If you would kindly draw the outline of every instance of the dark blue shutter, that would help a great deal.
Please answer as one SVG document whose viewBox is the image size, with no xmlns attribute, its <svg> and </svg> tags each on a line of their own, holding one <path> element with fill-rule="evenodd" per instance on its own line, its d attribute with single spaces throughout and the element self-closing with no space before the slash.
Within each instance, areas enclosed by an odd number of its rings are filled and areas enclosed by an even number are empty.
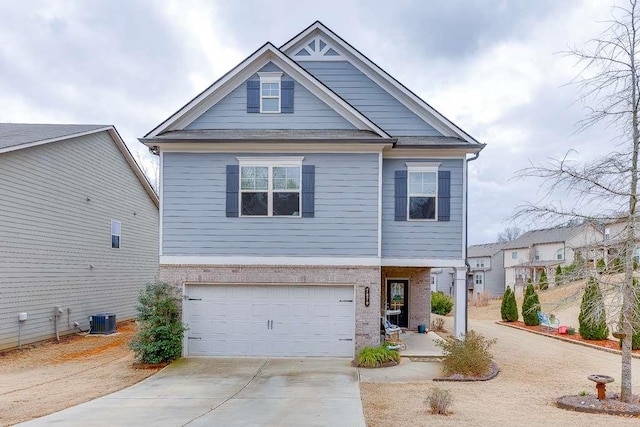
<svg viewBox="0 0 640 427">
<path fill-rule="evenodd" d="M 260 81 L 256 80 L 247 80 L 247 113 L 260 113 Z"/>
<path fill-rule="evenodd" d="M 239 165 L 226 165 L 226 217 L 239 217 Z"/>
<path fill-rule="evenodd" d="M 281 82 L 281 113 L 294 113 L 294 81 L 288 80 Z"/>
<path fill-rule="evenodd" d="M 451 187 L 450 171 L 439 171 L 438 176 L 438 221 L 450 221 L 450 185 Z"/>
<path fill-rule="evenodd" d="M 396 170 L 395 173 L 395 221 L 407 221 L 407 170 Z"/>
<path fill-rule="evenodd" d="M 314 208 L 315 186 L 315 165 L 302 165 L 302 217 L 314 217 Z"/>
</svg>

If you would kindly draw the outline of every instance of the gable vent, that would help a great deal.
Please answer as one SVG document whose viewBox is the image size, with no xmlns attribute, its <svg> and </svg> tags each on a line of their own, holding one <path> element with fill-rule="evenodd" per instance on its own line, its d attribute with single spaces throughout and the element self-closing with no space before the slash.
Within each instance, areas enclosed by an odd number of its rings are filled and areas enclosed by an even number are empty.
<svg viewBox="0 0 640 427">
<path fill-rule="evenodd" d="M 332 46 L 325 40 L 318 36 L 310 41 L 303 47 L 296 52 L 293 58 L 297 60 L 319 61 L 340 60 L 344 60 L 343 56 Z"/>
</svg>

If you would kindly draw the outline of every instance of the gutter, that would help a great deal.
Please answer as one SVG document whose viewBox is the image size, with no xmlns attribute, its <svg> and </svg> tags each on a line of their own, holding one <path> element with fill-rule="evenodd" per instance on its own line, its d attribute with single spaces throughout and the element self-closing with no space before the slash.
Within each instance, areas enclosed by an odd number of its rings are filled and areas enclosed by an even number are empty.
<svg viewBox="0 0 640 427">
<path fill-rule="evenodd" d="M 465 191 L 465 203 L 466 207 L 465 214 L 465 240 L 464 255 L 465 265 L 467 268 L 467 273 L 465 276 L 465 334 L 468 330 L 468 292 L 466 283 L 467 277 L 471 270 L 470 265 L 468 261 L 468 230 L 469 226 L 468 219 L 468 163 L 475 160 L 479 157 L 480 153 L 479 151 L 473 155 L 473 157 L 466 159 L 467 165 L 467 175 L 465 178 L 467 181 L 467 185 Z"/>
</svg>

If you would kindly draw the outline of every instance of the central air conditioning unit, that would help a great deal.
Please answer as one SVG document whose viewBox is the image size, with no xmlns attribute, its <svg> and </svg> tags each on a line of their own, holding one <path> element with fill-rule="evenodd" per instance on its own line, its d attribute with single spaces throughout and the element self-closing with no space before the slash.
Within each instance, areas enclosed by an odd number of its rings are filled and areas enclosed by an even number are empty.
<svg viewBox="0 0 640 427">
<path fill-rule="evenodd" d="M 108 334 L 115 333 L 117 328 L 116 325 L 116 317 L 115 313 L 103 313 L 94 315 L 89 317 L 90 323 L 90 334 Z"/>
</svg>

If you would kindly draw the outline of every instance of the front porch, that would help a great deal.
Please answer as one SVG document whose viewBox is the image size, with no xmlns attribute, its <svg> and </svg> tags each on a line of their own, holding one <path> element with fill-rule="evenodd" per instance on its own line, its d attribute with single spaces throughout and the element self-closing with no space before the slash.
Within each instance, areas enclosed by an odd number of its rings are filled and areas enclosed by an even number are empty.
<svg viewBox="0 0 640 427">
<path fill-rule="evenodd" d="M 422 326 L 426 329 L 430 329 L 431 317 L 431 267 L 417 267 L 383 266 L 381 270 L 380 305 L 380 317 L 389 321 L 406 331 L 417 331 Z M 454 307 L 466 307 L 466 268 L 454 268 Z M 466 332 L 466 309 L 455 311 L 454 335 L 459 336 Z"/>
</svg>

